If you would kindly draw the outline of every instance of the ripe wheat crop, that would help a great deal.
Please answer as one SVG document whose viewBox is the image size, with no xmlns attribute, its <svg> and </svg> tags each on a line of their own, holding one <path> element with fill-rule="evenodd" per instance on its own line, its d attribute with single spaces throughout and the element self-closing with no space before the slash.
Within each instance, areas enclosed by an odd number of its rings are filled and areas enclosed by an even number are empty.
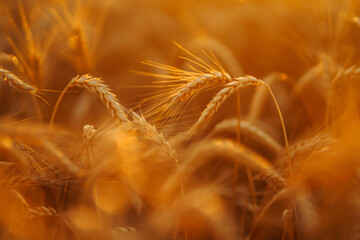
<svg viewBox="0 0 360 240">
<path fill-rule="evenodd" d="M 311 1 L 289 0 L 216 0 L 212 1 L 160 0 L 55 0 L 19 1 L 3 0 L 0 4 L 0 238 L 8 240 L 53 239 L 197 240 L 278 239 L 285 240 L 360 239 L 360 113 L 360 70 L 359 66 L 360 0 L 317 0 Z"/>
</svg>

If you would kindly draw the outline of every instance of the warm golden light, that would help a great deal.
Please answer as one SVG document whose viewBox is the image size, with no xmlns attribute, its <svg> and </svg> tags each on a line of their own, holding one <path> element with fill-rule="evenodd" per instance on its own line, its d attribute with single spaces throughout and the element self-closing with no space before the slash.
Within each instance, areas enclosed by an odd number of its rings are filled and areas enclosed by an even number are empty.
<svg viewBox="0 0 360 240">
<path fill-rule="evenodd" d="M 0 5 L 0 239 L 13 240 L 81 239 L 98 240 L 254 240 L 263 239 L 300 240 L 359 239 L 360 201 L 360 104 L 360 7 L 360 0 L 101 0 L 1 0 Z"/>
</svg>

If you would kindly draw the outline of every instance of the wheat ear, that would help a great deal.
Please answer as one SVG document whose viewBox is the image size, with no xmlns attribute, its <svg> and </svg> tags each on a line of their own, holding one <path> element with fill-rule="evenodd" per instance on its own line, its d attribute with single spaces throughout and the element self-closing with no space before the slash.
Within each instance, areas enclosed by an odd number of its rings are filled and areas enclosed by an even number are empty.
<svg viewBox="0 0 360 240">
<path fill-rule="evenodd" d="M 279 154 L 283 151 L 283 147 L 273 138 L 267 133 L 262 130 L 262 129 L 251 123 L 245 120 L 241 120 L 240 125 L 241 131 L 245 134 L 252 136 L 257 141 L 271 150 L 277 154 Z M 238 120 L 237 118 L 233 118 L 231 119 L 227 119 L 222 121 L 217 124 L 211 132 L 210 135 L 214 135 L 220 132 L 232 132 L 237 131 L 238 124 Z"/>
<path fill-rule="evenodd" d="M 137 130 L 145 137 L 154 142 L 160 146 L 164 147 L 165 151 L 164 151 L 169 158 L 172 159 L 177 169 L 180 167 L 176 151 L 175 150 L 171 145 L 164 137 L 162 133 L 159 133 L 155 127 L 149 123 L 147 121 L 143 116 L 140 116 L 136 113 L 132 111 L 131 110 L 130 114 L 133 119 L 133 123 L 135 124 Z M 184 197 L 184 188 L 182 180 L 181 179 L 180 184 L 182 197 Z"/>
<path fill-rule="evenodd" d="M 274 190 L 279 191 L 287 186 L 287 181 L 278 174 L 270 162 L 255 152 L 245 147 L 244 145 L 236 143 L 230 140 L 208 140 L 203 142 L 196 147 L 187 160 L 181 167 L 178 172 L 169 179 L 164 187 L 165 191 L 170 191 L 181 176 L 185 179 L 207 160 L 212 159 L 212 157 L 221 156 L 226 156 L 220 159 L 229 160 L 239 163 L 239 166 L 243 166 L 261 174 L 260 177 L 262 177 Z"/>
<path fill-rule="evenodd" d="M 60 103 L 66 91 L 70 88 L 75 86 L 87 89 L 89 92 L 94 93 L 99 96 L 100 99 L 106 107 L 111 116 L 117 120 L 122 123 L 128 123 L 129 121 L 126 111 L 127 112 L 126 108 L 121 105 L 118 101 L 117 97 L 111 90 L 108 85 L 107 85 L 99 78 L 95 78 L 88 74 L 84 74 L 86 75 L 78 76 L 74 77 L 64 89 L 58 99 L 53 111 L 50 122 L 50 126 L 52 126 L 54 122 L 55 116 Z"/>
<path fill-rule="evenodd" d="M 234 81 L 227 84 L 225 86 L 221 91 L 216 94 L 207 106 L 205 110 L 202 113 L 200 117 L 193 127 L 192 126 L 191 132 L 195 132 L 197 128 L 198 129 L 207 124 L 207 123 L 227 99 L 238 90 L 241 88 L 244 88 L 248 86 L 257 86 L 262 85 L 265 83 L 263 81 L 259 80 L 254 77 L 250 76 L 247 76 L 243 77 L 239 77 L 234 79 Z"/>
<path fill-rule="evenodd" d="M 12 189 L 8 192 L 10 193 L 10 197 L 13 201 L 17 202 L 21 207 L 21 205 L 27 209 L 28 213 L 28 215 L 24 217 L 30 218 L 39 217 L 48 217 L 52 216 L 59 217 L 57 213 L 56 214 L 56 210 L 50 207 L 40 206 L 32 208 L 29 205 L 22 195 L 17 191 L 14 189 Z"/>
<path fill-rule="evenodd" d="M 145 64 L 160 69 L 165 70 L 168 74 L 157 74 L 138 72 L 143 75 L 166 79 L 157 81 L 157 82 L 169 87 L 166 91 L 162 91 L 154 96 L 146 99 L 145 102 L 153 101 L 155 104 L 145 111 L 145 115 L 152 116 L 158 113 L 157 120 L 163 120 L 164 117 L 168 123 L 176 121 L 184 107 L 189 102 L 202 90 L 225 84 L 231 82 L 233 79 L 225 70 L 212 52 L 203 52 L 210 61 L 209 63 L 187 50 L 180 45 L 175 43 L 180 49 L 186 53 L 189 57 L 184 57 L 180 56 L 181 59 L 185 60 L 190 70 L 184 70 L 174 67 L 150 61 L 142 62 Z"/>
<path fill-rule="evenodd" d="M 189 82 L 182 87 L 181 87 L 179 91 L 178 90 L 173 98 L 172 97 L 171 105 L 176 103 L 179 101 L 184 101 L 197 92 L 205 88 L 206 88 L 219 84 L 223 84 L 231 82 L 232 80 L 230 75 L 226 73 L 218 72 L 214 72 L 206 74 L 200 76 Z"/>
<path fill-rule="evenodd" d="M 10 194 L 10 199 L 18 204 L 19 207 L 25 207 L 23 208 L 27 210 L 27 215 L 24 216 L 24 219 L 30 220 L 38 218 L 50 217 L 54 217 L 57 218 L 66 225 L 73 234 L 76 239 L 80 240 L 80 239 L 76 233 L 71 225 L 64 219 L 60 216 L 54 208 L 50 207 L 41 206 L 33 207 L 30 206 L 25 199 L 17 190 L 13 189 L 12 189 L 8 191 L 8 194 Z"/>
<path fill-rule="evenodd" d="M 262 112 L 265 106 L 266 95 L 267 89 L 265 88 L 257 88 L 255 91 L 254 96 L 251 102 L 247 118 L 248 121 L 252 123 L 256 121 L 258 119 Z M 265 82 L 270 86 L 278 81 L 286 81 L 287 77 L 286 74 L 274 72 L 266 76 L 263 80 Z"/>
<path fill-rule="evenodd" d="M 201 153 L 201 155 L 206 155 L 206 152 L 214 152 L 210 154 L 218 154 L 223 156 L 227 156 L 233 159 L 240 164 L 254 171 L 261 173 L 261 176 L 277 191 L 281 190 L 287 186 L 286 180 L 281 177 L 272 166 L 270 162 L 255 152 L 254 152 L 243 145 L 238 143 L 234 143 L 233 141 L 229 140 L 214 140 L 206 143 L 199 148 L 195 151 L 197 156 Z"/>
<path fill-rule="evenodd" d="M 5 83 L 13 89 L 18 91 L 27 92 L 31 94 L 41 98 L 39 95 L 39 90 L 31 85 L 26 83 L 23 81 L 18 77 L 6 69 L 0 68 L 0 74 L 1 78 L 3 81 Z"/>
<path fill-rule="evenodd" d="M 70 172 L 75 174 L 79 176 L 81 176 L 85 173 L 81 169 L 70 160 L 57 146 L 49 141 L 42 141 L 43 145 L 43 147 L 57 159 L 61 165 L 67 168 Z"/>
<path fill-rule="evenodd" d="M 336 96 L 340 87 L 342 82 L 347 78 L 353 79 L 360 76 L 360 67 L 358 66 L 352 66 L 346 69 L 341 69 L 332 80 L 328 94 L 327 99 L 328 104 L 326 112 L 326 123 L 327 121 L 328 125 L 333 117 L 332 111 L 334 110 L 336 102 Z"/>
</svg>

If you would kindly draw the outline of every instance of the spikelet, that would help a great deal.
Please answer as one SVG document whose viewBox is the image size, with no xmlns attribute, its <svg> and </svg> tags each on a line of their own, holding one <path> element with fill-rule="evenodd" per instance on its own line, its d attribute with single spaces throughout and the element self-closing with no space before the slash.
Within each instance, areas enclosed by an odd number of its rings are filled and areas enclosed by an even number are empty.
<svg viewBox="0 0 360 240">
<path fill-rule="evenodd" d="M 11 54 L 6 54 L 8 53 L 1 52 L 0 55 L 0 61 L 4 61 L 9 62 L 13 64 L 18 67 L 20 67 L 19 61 L 17 57 Z"/>
<path fill-rule="evenodd" d="M 96 131 L 93 125 L 84 125 L 83 128 L 83 138 L 84 138 L 86 142 L 90 142 L 93 138 L 96 133 Z"/>
</svg>

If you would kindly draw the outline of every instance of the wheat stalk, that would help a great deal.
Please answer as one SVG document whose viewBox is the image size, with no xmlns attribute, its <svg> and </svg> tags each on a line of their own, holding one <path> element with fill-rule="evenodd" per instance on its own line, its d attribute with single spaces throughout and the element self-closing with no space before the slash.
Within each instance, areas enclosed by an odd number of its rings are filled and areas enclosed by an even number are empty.
<svg viewBox="0 0 360 240">
<path fill-rule="evenodd" d="M 284 188 L 276 193 L 269 201 L 267 201 L 261 210 L 259 214 L 253 221 L 253 223 L 249 232 L 245 240 L 249 240 L 252 239 L 252 235 L 254 234 L 256 227 L 260 221 L 264 216 L 267 211 L 276 201 L 281 200 L 288 198 L 291 193 L 292 193 L 292 189 L 286 188 Z M 287 208 L 287 209 L 291 209 L 292 212 L 292 210 L 291 208 Z"/>
<path fill-rule="evenodd" d="M 264 109 L 267 89 L 265 88 L 257 88 L 255 91 L 254 96 L 251 102 L 248 115 L 247 118 L 248 122 L 254 122 L 258 119 L 261 114 L 262 110 Z M 287 81 L 287 76 L 285 75 L 287 74 L 274 72 L 266 76 L 263 80 L 265 82 L 270 86 L 271 86 L 275 83 L 273 82 L 282 81 Z"/>
<path fill-rule="evenodd" d="M 50 122 L 50 126 L 52 126 L 54 121 L 55 117 L 59 104 L 65 93 L 68 89 L 75 86 L 86 89 L 90 92 L 98 95 L 100 99 L 106 107 L 111 116 L 117 120 L 122 123 L 128 123 L 129 121 L 127 114 L 127 109 L 120 104 L 115 94 L 111 90 L 108 85 L 107 85 L 99 78 L 95 78 L 88 74 L 84 74 L 86 75 L 78 76 L 72 78 L 68 85 L 64 89 L 59 97 L 55 106 L 53 112 Z"/>
</svg>

